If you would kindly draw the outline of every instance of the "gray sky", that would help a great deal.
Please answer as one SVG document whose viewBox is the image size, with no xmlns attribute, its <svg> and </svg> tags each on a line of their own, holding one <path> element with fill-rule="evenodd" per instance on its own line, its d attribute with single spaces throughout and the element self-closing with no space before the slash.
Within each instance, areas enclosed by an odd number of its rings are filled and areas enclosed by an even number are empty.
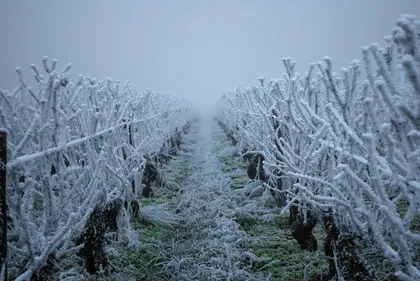
<svg viewBox="0 0 420 281">
<path fill-rule="evenodd" d="M 73 62 L 72 73 L 74 77 L 79 74 L 98 78 L 109 77 L 124 82 L 129 79 L 140 89 L 149 88 L 157 92 L 164 92 L 188 98 L 203 108 L 208 108 L 224 93 L 241 85 L 257 84 L 259 76 L 278 77 L 284 72 L 281 58 L 289 56 L 297 61 L 297 70 L 303 74 L 310 62 L 319 61 L 326 55 L 331 56 L 336 70 L 348 65 L 351 60 L 361 57 L 361 47 L 373 42 L 383 43 L 383 37 L 391 32 L 399 15 L 404 13 L 420 15 L 420 0 L 363 0 L 341 1 L 336 0 L 300 1 L 197 0 L 101 1 L 60 1 L 56 0 L 42 1 L 0 0 L 0 88 L 10 89 L 18 85 L 14 67 L 23 66 L 28 81 L 33 78 L 28 64 L 35 63 L 40 66 L 43 55 L 47 55 L 51 58 L 58 58 L 60 69 L 68 62 Z"/>
</svg>

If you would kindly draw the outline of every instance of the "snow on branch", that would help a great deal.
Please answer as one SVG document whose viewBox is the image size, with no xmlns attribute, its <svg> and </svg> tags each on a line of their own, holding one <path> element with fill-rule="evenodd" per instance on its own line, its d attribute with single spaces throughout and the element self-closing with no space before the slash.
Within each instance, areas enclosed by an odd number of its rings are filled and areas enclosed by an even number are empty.
<svg viewBox="0 0 420 281">
<path fill-rule="evenodd" d="M 20 84 L 13 92 L 0 90 L 0 130 L 8 131 L 7 198 L 9 213 L 13 223 L 9 233 L 14 239 L 9 242 L 10 251 L 9 264 L 10 272 L 20 275 L 17 280 L 25 280 L 45 265 L 50 256 L 60 257 L 65 253 L 74 253 L 74 249 L 80 248 L 76 238 L 82 233 L 87 220 L 95 208 L 117 198 L 127 201 L 136 199 L 141 193 L 140 186 L 133 188 L 134 176 L 143 172 L 145 155 L 159 151 L 166 141 L 192 117 L 192 111 L 188 105 L 177 99 L 168 95 L 136 91 L 128 83 L 121 88 L 118 80 L 115 84 L 111 79 L 96 80 L 92 78 L 79 76 L 76 81 L 71 81 L 69 71 L 73 65 L 67 64 L 61 71 L 57 69 L 58 61 L 48 62 L 48 57 L 43 57 L 42 62 L 44 74 L 34 64 L 30 66 L 34 74 L 37 90 L 27 87 L 22 67 L 16 69 Z M 25 263 L 26 272 L 18 272 L 15 265 Z M 131 227 L 124 223 L 122 227 Z"/>
<path fill-rule="evenodd" d="M 261 83 L 261 87 L 240 88 L 223 96 L 218 105 L 218 119 L 238 142 L 238 146 L 244 151 L 259 151 L 264 157 L 264 168 L 266 175 L 277 175 L 289 180 L 290 184 L 281 187 L 289 197 L 286 209 L 294 202 L 298 201 L 305 205 L 321 211 L 333 211 L 336 223 L 343 233 L 356 233 L 366 243 L 382 250 L 382 254 L 395 270 L 394 275 L 403 280 L 420 280 L 420 262 L 414 250 L 420 248 L 419 233 L 415 231 L 414 220 L 420 218 L 420 36 L 420 21 L 413 16 L 402 15 L 391 37 L 385 37 L 386 46 L 383 50 L 378 44 L 372 44 L 362 49 L 362 61 L 353 61 L 349 68 L 342 68 L 342 77 L 332 72 L 332 58 L 326 57 L 318 64 L 311 64 L 308 73 L 302 77 L 294 71 L 295 62 L 289 58 L 283 59 L 286 72 L 281 78 L 270 79 L 268 84 Z M 314 76 L 315 65 L 320 72 Z"/>
</svg>

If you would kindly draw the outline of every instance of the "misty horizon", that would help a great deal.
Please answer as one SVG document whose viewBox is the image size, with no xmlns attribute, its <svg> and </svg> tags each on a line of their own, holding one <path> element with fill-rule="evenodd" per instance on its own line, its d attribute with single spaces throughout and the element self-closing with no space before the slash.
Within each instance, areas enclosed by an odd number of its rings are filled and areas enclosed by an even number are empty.
<svg viewBox="0 0 420 281">
<path fill-rule="evenodd" d="M 280 77 L 284 71 L 282 57 L 292 57 L 296 62 L 296 70 L 302 74 L 308 69 L 309 63 L 320 61 L 325 56 L 332 57 L 334 70 L 338 72 L 353 60 L 361 57 L 361 47 L 376 41 L 383 46 L 383 37 L 390 34 L 400 14 L 410 14 L 420 11 L 420 1 L 354 1 L 350 2 L 324 1 L 319 2 L 253 1 L 206 2 L 186 1 L 140 2 L 132 1 L 115 4 L 110 1 L 74 1 L 64 4 L 54 1 L 30 2 L 4 1 L 0 9 L 0 35 L 3 40 L 3 51 L 0 55 L 0 88 L 11 90 L 19 84 L 14 68 L 23 67 L 26 80 L 32 82 L 32 72 L 28 65 L 34 63 L 40 66 L 43 55 L 47 55 L 49 59 L 58 58 L 60 70 L 69 62 L 74 63 L 71 72 L 73 80 L 80 74 L 98 79 L 106 77 L 126 83 L 128 79 L 138 90 L 149 89 L 158 93 L 167 93 L 184 98 L 196 104 L 203 110 L 209 110 L 223 94 L 239 87 L 258 84 L 258 77 Z"/>
</svg>

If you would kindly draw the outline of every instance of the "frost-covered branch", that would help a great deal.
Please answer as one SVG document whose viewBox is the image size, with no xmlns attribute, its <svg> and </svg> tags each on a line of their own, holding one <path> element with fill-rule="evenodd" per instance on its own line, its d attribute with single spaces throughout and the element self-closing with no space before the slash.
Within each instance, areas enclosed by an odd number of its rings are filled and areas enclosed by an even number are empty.
<svg viewBox="0 0 420 281">
<path fill-rule="evenodd" d="M 349 68 L 342 68 L 342 77 L 332 72 L 332 59 L 327 57 L 317 64 L 319 72 L 314 76 L 314 63 L 310 67 L 308 73 L 302 77 L 293 71 L 294 63 L 290 58 L 284 60 L 286 74 L 278 79 L 272 79 L 256 96 L 254 88 L 242 88 L 221 97 L 217 118 L 234 137 L 244 152 L 259 151 L 264 157 L 265 175 L 282 177 L 285 184 L 277 188 L 290 191 L 284 193 L 289 195 L 287 209 L 295 202 L 324 212 L 332 210 L 335 222 L 343 234 L 348 233 L 358 236 L 366 243 L 382 250 L 382 254 L 395 270 L 394 274 L 402 280 L 419 280 L 420 262 L 414 251 L 420 247 L 414 221 L 420 219 L 420 156 L 420 22 L 412 16 L 403 15 L 398 21 L 392 37 L 386 37 L 386 48 L 382 49 L 377 43 L 361 49 L 364 68 L 360 67 L 361 62 L 353 61 Z"/>
</svg>

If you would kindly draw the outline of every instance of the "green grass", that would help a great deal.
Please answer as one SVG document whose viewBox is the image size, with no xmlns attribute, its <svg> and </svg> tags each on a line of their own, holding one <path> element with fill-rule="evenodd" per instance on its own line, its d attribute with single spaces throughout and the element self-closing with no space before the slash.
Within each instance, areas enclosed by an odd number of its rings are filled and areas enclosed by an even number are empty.
<svg viewBox="0 0 420 281">
<path fill-rule="evenodd" d="M 244 188 L 244 186 L 240 184 L 232 184 L 231 186 L 231 190 L 232 189 L 236 190 Z"/>
<path fill-rule="evenodd" d="M 265 222 L 257 219 L 242 217 L 238 217 L 236 220 L 247 233 L 252 237 L 249 250 L 257 256 L 267 258 L 268 260 L 257 262 L 253 262 L 251 270 L 256 274 L 260 273 L 267 276 L 271 273 L 273 281 L 292 281 L 303 280 L 305 267 L 313 261 L 312 265 L 308 269 L 308 280 L 318 277 L 321 273 L 325 278 L 328 272 L 328 263 L 322 256 L 318 257 L 316 253 L 302 250 L 296 240 L 291 236 L 288 221 L 288 216 L 281 216 L 274 222 Z M 240 161 L 235 161 L 234 157 L 220 157 L 223 171 L 231 178 L 231 189 L 241 189 L 249 180 L 247 173 L 247 163 Z M 319 249 L 322 252 L 325 233 L 319 224 L 314 230 L 314 234 L 317 239 Z"/>
<path fill-rule="evenodd" d="M 142 198 L 141 200 L 142 206 L 146 207 L 147 206 L 153 205 L 157 205 L 166 203 L 165 199 L 153 197 L 148 197 L 150 198 Z"/>
<path fill-rule="evenodd" d="M 175 233 L 173 229 L 167 227 L 149 224 L 145 224 L 141 222 L 138 222 L 134 224 L 134 229 L 142 231 L 141 232 L 141 242 L 148 244 L 154 244 L 159 242 L 160 241 L 166 242 L 170 242 L 173 237 L 174 237 Z"/>
<path fill-rule="evenodd" d="M 251 229 L 253 229 L 251 228 L 260 223 L 258 221 L 257 219 L 249 218 L 238 217 L 236 220 L 236 222 L 240 224 L 242 228 L 246 231 Z"/>
<path fill-rule="evenodd" d="M 176 235 L 175 230 L 166 227 L 149 224 L 141 222 L 136 222 L 133 227 L 141 232 L 140 240 L 141 244 L 140 248 L 137 250 L 130 250 L 125 249 L 116 253 L 111 252 L 108 256 L 109 260 L 112 265 L 120 274 L 134 277 L 138 280 L 147 280 L 151 281 L 160 280 L 166 280 L 170 277 L 162 272 L 162 265 L 170 260 L 170 254 L 172 246 L 172 240 Z M 105 280 L 114 280 L 112 277 Z"/>
<path fill-rule="evenodd" d="M 176 236 L 176 230 L 165 226 L 151 224 L 145 220 L 140 219 L 132 224 L 134 229 L 140 231 L 140 241 L 141 245 L 138 250 L 128 249 L 125 248 L 120 250 L 117 249 L 117 253 L 110 252 L 108 256 L 110 262 L 119 274 L 119 278 L 113 275 L 102 280 L 125 280 L 123 275 L 133 277 L 137 280 L 148 281 L 158 281 L 169 280 L 170 276 L 163 272 L 162 267 L 171 260 L 172 241 Z M 166 173 L 170 173 L 172 181 L 171 183 L 175 188 L 169 189 L 165 187 L 155 189 L 155 197 L 145 198 L 140 199 L 143 207 L 158 205 L 173 202 L 169 199 L 176 195 L 177 189 L 184 179 L 188 171 L 186 171 L 186 164 L 177 159 L 173 159 L 166 168 Z"/>
<path fill-rule="evenodd" d="M 257 242 L 250 247 L 253 253 L 260 257 L 270 258 L 269 261 L 260 262 L 253 265 L 252 270 L 257 273 L 262 273 L 266 275 L 272 274 L 272 280 L 285 281 L 303 280 L 305 267 L 312 261 L 315 260 L 312 266 L 309 267 L 308 272 L 309 279 L 313 278 L 321 274 L 326 275 L 328 271 L 328 264 L 325 259 L 316 257 L 316 253 L 302 250 L 298 244 L 290 234 L 289 226 L 287 222 L 288 216 L 283 216 L 278 219 L 276 224 L 258 221 L 248 224 L 245 229 L 250 236 L 255 237 Z M 318 245 L 322 246 L 323 240 L 323 231 L 319 227 L 314 233 L 318 241 Z"/>
<path fill-rule="evenodd" d="M 162 266 L 158 263 L 167 261 L 166 257 L 161 257 L 152 251 L 146 248 L 142 248 L 138 251 L 125 251 L 117 256 L 109 255 L 109 260 L 112 265 L 122 274 L 126 274 L 129 276 L 134 277 L 138 280 L 164 280 L 168 278 L 166 275 L 161 272 Z M 109 279 L 112 280 L 117 280 L 115 279 Z"/>
<path fill-rule="evenodd" d="M 408 201 L 406 198 L 402 198 L 397 204 L 397 211 L 401 217 L 403 217 L 407 211 L 409 206 L 409 202 Z M 420 234 L 420 216 L 415 216 L 413 219 L 412 223 L 411 221 L 410 229 L 413 233 Z"/>
<path fill-rule="evenodd" d="M 228 157 L 221 157 L 219 158 L 222 164 L 222 171 L 230 177 L 232 181 L 231 188 L 234 189 L 239 189 L 243 188 L 244 184 L 249 181 L 249 179 L 246 173 L 246 163 L 240 162 L 241 161 L 235 162 L 232 158 Z"/>
</svg>

